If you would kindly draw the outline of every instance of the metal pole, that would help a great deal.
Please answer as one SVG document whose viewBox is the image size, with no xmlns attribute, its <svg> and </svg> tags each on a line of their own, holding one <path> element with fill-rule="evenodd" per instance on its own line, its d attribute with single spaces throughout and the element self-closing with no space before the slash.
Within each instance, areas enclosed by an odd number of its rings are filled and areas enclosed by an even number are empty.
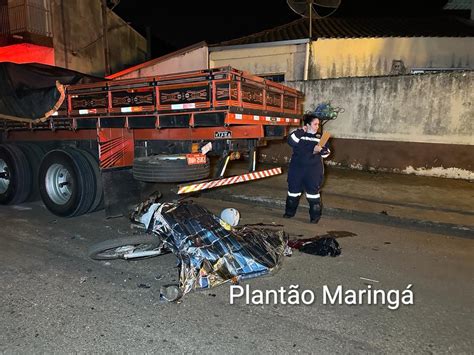
<svg viewBox="0 0 474 355">
<path fill-rule="evenodd" d="M 151 34 L 151 27 L 149 26 L 146 27 L 147 46 L 147 53 L 146 60 L 150 60 L 151 58 L 151 43 L 152 39 Z"/>
<path fill-rule="evenodd" d="M 309 26 L 308 41 L 306 45 L 305 61 L 304 72 L 304 81 L 307 81 L 309 77 L 309 68 L 310 62 L 311 48 L 312 28 L 312 0 L 308 0 L 309 20 Z"/>
<path fill-rule="evenodd" d="M 312 34 L 312 0 L 308 0 L 309 14 L 309 32 L 308 37 L 311 42 Z"/>
<path fill-rule="evenodd" d="M 105 72 L 105 76 L 109 75 L 111 72 L 109 58 L 108 38 L 107 34 L 108 32 L 107 11 L 107 5 L 106 0 L 102 0 L 101 4 L 102 8 L 103 36 L 104 56 Z"/>
<path fill-rule="evenodd" d="M 67 34 L 65 17 L 64 4 L 64 0 L 61 0 L 60 4 L 61 18 L 61 23 L 63 39 L 64 53 L 64 68 L 69 68 L 68 63 L 68 38 Z"/>
</svg>

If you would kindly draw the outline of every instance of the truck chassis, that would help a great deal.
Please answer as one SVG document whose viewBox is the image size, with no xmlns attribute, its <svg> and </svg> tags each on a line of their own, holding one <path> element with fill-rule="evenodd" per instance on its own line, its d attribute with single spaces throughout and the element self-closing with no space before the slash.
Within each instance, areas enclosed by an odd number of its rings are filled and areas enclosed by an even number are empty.
<svg viewBox="0 0 474 355">
<path fill-rule="evenodd" d="M 303 94 L 294 89 L 229 67 L 150 77 L 67 86 L 64 100 L 57 111 L 44 122 L 19 122 L 11 120 L 0 120 L 1 139 L 0 150 L 0 204 L 17 204 L 41 197 L 47 208 L 56 215 L 67 217 L 80 215 L 105 207 L 107 217 L 122 214 L 130 204 L 138 202 L 144 182 L 177 183 L 206 179 L 210 173 L 209 157 L 218 157 L 214 178 L 224 178 L 225 169 L 229 161 L 243 156 L 248 157 L 250 173 L 256 170 L 256 149 L 270 140 L 283 139 L 291 126 L 300 126 Z M 213 148 L 205 155 L 200 150 L 205 146 Z"/>
</svg>

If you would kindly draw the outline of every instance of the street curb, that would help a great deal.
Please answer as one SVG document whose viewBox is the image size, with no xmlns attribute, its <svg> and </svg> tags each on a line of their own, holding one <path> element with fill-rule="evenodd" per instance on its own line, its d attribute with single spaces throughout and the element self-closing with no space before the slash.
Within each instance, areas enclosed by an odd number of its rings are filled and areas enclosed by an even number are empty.
<svg viewBox="0 0 474 355">
<path fill-rule="evenodd" d="M 474 226 L 454 224 L 427 220 L 414 219 L 360 211 L 340 208 L 324 207 L 324 215 L 332 217 L 341 218 L 363 222 L 369 222 L 378 224 L 417 230 L 426 232 L 430 232 L 438 234 L 448 234 L 454 236 L 470 239 L 474 239 Z M 278 207 L 282 207 L 282 212 L 286 202 L 279 199 L 267 198 L 260 196 L 253 196 L 230 194 L 214 191 L 207 191 L 202 197 L 217 198 L 229 201 L 246 203 L 251 202 L 256 205 L 273 208 Z M 308 205 L 302 204 L 300 206 L 305 209 L 309 209 Z"/>
</svg>

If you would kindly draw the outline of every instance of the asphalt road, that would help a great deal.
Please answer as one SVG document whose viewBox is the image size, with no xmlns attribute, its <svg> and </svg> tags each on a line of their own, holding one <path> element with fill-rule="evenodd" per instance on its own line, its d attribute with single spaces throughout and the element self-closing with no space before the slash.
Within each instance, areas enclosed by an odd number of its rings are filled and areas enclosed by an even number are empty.
<svg viewBox="0 0 474 355">
<path fill-rule="evenodd" d="M 242 215 L 241 223 L 277 223 L 294 237 L 310 237 L 334 230 L 354 232 L 357 236 L 338 239 L 344 251 L 340 257 L 321 257 L 294 252 L 293 256 L 285 258 L 282 268 L 274 275 L 243 282 L 252 290 L 289 290 L 291 285 L 298 285 L 300 290 L 311 290 L 317 297 L 312 305 L 248 305 L 243 298 L 230 305 L 230 285 L 225 285 L 209 290 L 187 294 L 179 304 L 160 301 L 159 290 L 161 285 L 177 281 L 176 259 L 171 254 L 138 261 L 92 261 L 86 255 L 87 247 L 92 243 L 133 233 L 126 219 L 105 220 L 103 211 L 69 220 L 52 216 L 39 202 L 20 206 L 0 206 L 2 225 L 0 232 L 0 352 L 14 353 L 87 352 L 139 352 L 284 353 L 293 352 L 316 353 L 471 353 L 473 348 L 473 286 L 473 240 L 326 217 L 317 225 L 308 224 L 304 209 L 292 221 L 281 218 L 282 210 L 199 198 L 194 200 L 216 213 L 225 207 L 237 207 Z M 357 305 L 323 305 L 323 287 L 333 290 L 340 284 L 344 290 L 382 289 L 403 291 L 411 283 L 415 303 L 390 310 L 387 305 L 368 305 L 366 300 Z"/>
</svg>

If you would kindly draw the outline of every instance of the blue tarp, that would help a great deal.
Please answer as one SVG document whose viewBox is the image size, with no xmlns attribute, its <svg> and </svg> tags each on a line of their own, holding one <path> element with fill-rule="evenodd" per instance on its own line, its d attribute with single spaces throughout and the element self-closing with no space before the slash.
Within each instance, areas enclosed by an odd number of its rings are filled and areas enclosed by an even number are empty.
<svg viewBox="0 0 474 355">
<path fill-rule="evenodd" d="M 183 294 L 195 289 L 206 289 L 230 281 L 237 282 L 241 279 L 255 277 L 271 273 L 281 264 L 287 245 L 287 236 L 283 231 L 253 226 L 245 226 L 241 228 L 233 228 L 203 207 L 191 202 L 167 203 L 158 205 L 149 228 L 163 240 L 165 244 L 178 258 L 181 264 L 180 279 L 180 287 Z"/>
</svg>

